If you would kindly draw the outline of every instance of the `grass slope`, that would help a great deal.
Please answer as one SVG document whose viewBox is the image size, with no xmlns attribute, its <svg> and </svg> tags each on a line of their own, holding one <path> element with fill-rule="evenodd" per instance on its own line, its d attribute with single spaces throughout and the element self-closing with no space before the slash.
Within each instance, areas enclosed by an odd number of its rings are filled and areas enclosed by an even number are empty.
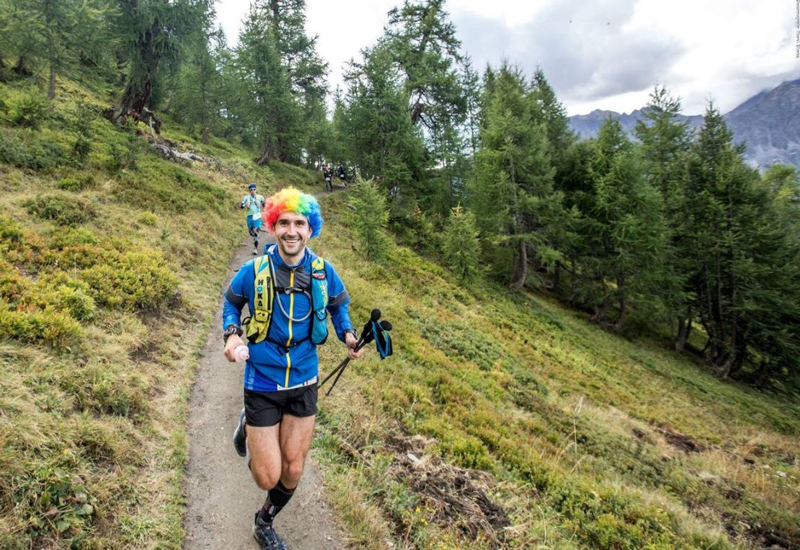
<svg viewBox="0 0 800 550">
<path fill-rule="evenodd" d="M 182 544 L 182 474 L 187 457 L 186 406 L 197 358 L 215 308 L 232 247 L 239 245 L 245 235 L 243 214 L 236 207 L 250 181 L 262 182 L 262 193 L 288 182 L 307 186 L 315 177 L 304 170 L 276 163 L 271 170 L 254 166 L 250 152 L 216 139 L 204 147 L 172 121 L 165 120 L 164 135 L 184 149 L 217 159 L 213 164 L 178 165 L 156 155 L 139 134 L 119 130 L 98 115 L 113 99 L 64 79 L 51 114 L 39 98 L 43 93 L 0 83 L 0 491 L 0 548 L 180 548 Z"/>
<path fill-rule="evenodd" d="M 361 258 L 347 225 L 347 192 L 325 199 L 326 230 L 313 248 L 337 267 L 353 298 L 353 322 L 362 322 L 376 305 L 394 325 L 395 356 L 381 363 L 375 356 L 353 364 L 329 398 L 321 397 L 320 427 L 316 444 L 339 517 L 348 527 L 352 543 L 358 548 L 625 548 L 800 548 L 800 508 L 799 403 L 770 396 L 714 378 L 697 365 L 657 343 L 627 341 L 591 325 L 582 316 L 538 295 L 514 293 L 489 283 L 462 289 L 447 271 L 403 247 L 394 247 L 385 265 L 371 265 Z M 338 346 L 324 346 L 321 366 L 323 374 L 340 360 Z"/>
</svg>

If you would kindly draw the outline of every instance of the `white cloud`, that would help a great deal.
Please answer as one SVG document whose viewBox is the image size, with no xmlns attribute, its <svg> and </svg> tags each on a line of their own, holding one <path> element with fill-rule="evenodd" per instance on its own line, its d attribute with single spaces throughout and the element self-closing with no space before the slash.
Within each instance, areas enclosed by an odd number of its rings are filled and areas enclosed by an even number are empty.
<svg viewBox="0 0 800 550">
<path fill-rule="evenodd" d="M 464 48 L 478 68 L 507 59 L 529 73 L 540 64 L 570 114 L 584 113 L 596 108 L 630 111 L 644 105 L 655 83 L 665 84 L 673 94 L 683 98 L 684 113 L 693 114 L 702 112 L 708 100 L 713 98 L 724 113 L 759 91 L 800 76 L 800 60 L 795 58 L 795 4 L 787 0 L 676 0 L 600 0 L 592 2 L 572 0 L 519 1 L 513 0 L 452 0 L 445 5 L 457 27 Z M 342 82 L 343 65 L 381 36 L 389 9 L 402 3 L 398 0 L 307 0 L 307 32 L 319 35 L 318 52 L 329 62 L 331 89 Z M 250 6 L 245 0 L 217 0 L 217 13 L 231 44 L 235 43 L 240 25 Z"/>
</svg>

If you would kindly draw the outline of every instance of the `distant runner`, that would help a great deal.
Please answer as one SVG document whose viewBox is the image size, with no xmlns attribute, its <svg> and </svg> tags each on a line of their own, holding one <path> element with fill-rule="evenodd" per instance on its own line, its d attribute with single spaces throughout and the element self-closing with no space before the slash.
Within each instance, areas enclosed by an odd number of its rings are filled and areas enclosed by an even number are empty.
<svg viewBox="0 0 800 550">
<path fill-rule="evenodd" d="M 332 177 L 333 173 L 331 167 L 330 169 L 326 163 L 322 168 L 323 178 L 324 176 L 325 186 L 327 191 L 332 192 Z"/>
<path fill-rule="evenodd" d="M 253 252 L 254 256 L 258 254 L 258 247 L 259 241 L 258 236 L 258 232 L 262 222 L 262 210 L 266 201 L 263 196 L 256 194 L 256 183 L 249 184 L 249 195 L 245 196 L 240 204 L 240 208 L 247 208 L 247 226 L 249 234 L 253 237 L 254 248 Z"/>
<path fill-rule="evenodd" d="M 340 162 L 337 168 L 337 174 L 340 180 L 341 184 L 345 187 L 347 187 L 346 175 L 346 171 L 344 165 Z"/>
<path fill-rule="evenodd" d="M 315 255 L 306 245 L 309 238 L 319 235 L 323 224 L 319 204 L 313 196 L 289 187 L 266 199 L 264 219 L 277 244 L 268 247 L 266 254 L 243 264 L 225 292 L 223 322 L 225 345 L 224 354 L 230 362 L 248 355 L 244 373 L 244 406 L 233 439 L 237 453 L 244 457 L 249 453 L 248 467 L 257 486 L 268 492 L 264 506 L 255 514 L 253 532 L 262 549 L 285 549 L 286 545 L 274 531 L 273 519 L 290 500 L 302 476 L 306 457 L 310 447 L 317 409 L 318 360 L 316 347 L 327 340 L 327 320 L 330 316 L 337 338 L 346 344 L 350 359 L 361 357 L 363 350 L 355 351 L 357 340 L 349 315 L 349 295 L 333 266 Z M 246 303 L 251 316 L 240 325 L 240 315 Z M 244 348 L 243 333 L 249 343 Z"/>
</svg>

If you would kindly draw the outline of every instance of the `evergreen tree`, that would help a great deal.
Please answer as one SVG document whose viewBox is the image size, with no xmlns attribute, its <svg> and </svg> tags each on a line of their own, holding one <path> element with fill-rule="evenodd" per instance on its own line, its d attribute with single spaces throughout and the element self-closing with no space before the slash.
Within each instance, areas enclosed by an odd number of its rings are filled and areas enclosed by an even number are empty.
<svg viewBox="0 0 800 550">
<path fill-rule="evenodd" d="M 351 215 L 351 223 L 358 237 L 361 246 L 361 250 L 369 260 L 378 261 L 385 259 L 388 250 L 389 240 L 385 232 L 388 221 L 386 198 L 373 180 L 366 180 L 358 179 L 355 183 L 351 202 L 355 210 Z"/>
<path fill-rule="evenodd" d="M 413 1 L 405 0 L 402 7 L 389 10 L 389 22 L 384 40 L 388 50 L 405 75 L 405 86 L 409 99 L 409 116 L 413 125 L 420 123 L 431 131 L 463 116 L 467 108 L 459 77 L 458 66 L 463 60 L 459 52 L 460 44 L 455 34 L 455 28 L 444 9 L 444 0 L 425 0 Z"/>
<path fill-rule="evenodd" d="M 482 148 L 476 160 L 476 175 L 470 191 L 473 209 L 487 249 L 499 260 L 512 261 L 511 282 L 512 288 L 521 288 L 527 281 L 529 260 L 551 268 L 560 256 L 552 246 L 552 236 L 550 229 L 560 213 L 561 196 L 553 191 L 552 180 L 554 171 L 551 167 L 545 125 L 534 121 L 531 97 L 523 78 L 517 70 L 503 65 L 494 77 L 488 92 L 486 122 L 481 132 Z M 502 243 L 501 249 L 492 243 Z"/>
<path fill-rule="evenodd" d="M 175 110 L 176 119 L 189 123 L 190 130 L 199 125 L 201 132 L 201 142 L 206 144 L 213 127 L 218 126 L 227 92 L 220 65 L 225 56 L 226 45 L 224 35 L 221 30 L 199 33 L 186 49 L 186 60 L 181 66 L 175 85 L 175 96 L 174 103 L 178 106 Z"/>
<path fill-rule="evenodd" d="M 652 93 L 642 119 L 636 122 L 635 133 L 641 144 L 641 152 L 647 175 L 651 183 L 661 194 L 667 231 L 666 260 L 667 277 L 665 291 L 666 305 L 677 322 L 678 329 L 675 335 L 675 346 L 678 351 L 683 351 L 691 330 L 693 313 L 686 295 L 692 291 L 686 286 L 693 267 L 682 249 L 684 239 L 680 236 L 692 228 L 684 228 L 685 218 L 681 204 L 687 155 L 691 144 L 687 123 L 677 119 L 680 112 L 680 101 L 670 96 L 665 87 L 657 86 Z"/>
<path fill-rule="evenodd" d="M 391 56 L 384 47 L 378 46 L 365 51 L 363 64 L 352 63 L 345 77 L 348 84 L 346 99 L 347 108 L 343 129 L 349 149 L 357 155 L 356 161 L 364 177 L 377 177 L 384 189 L 412 197 L 418 196 L 412 186 L 423 179 L 424 161 L 424 152 L 420 135 L 412 126 L 406 112 L 407 96 L 402 86 L 400 76 Z"/>
<path fill-rule="evenodd" d="M 282 61 L 276 33 L 276 27 L 270 18 L 271 11 L 263 6 L 253 4 L 240 36 L 236 56 L 236 61 L 240 79 L 244 82 L 250 99 L 244 116 L 249 116 L 258 122 L 257 132 L 263 145 L 257 164 L 266 164 L 273 159 L 284 161 L 299 156 L 302 138 L 301 131 L 301 111 L 292 94 L 292 88 L 287 70 Z"/>
<path fill-rule="evenodd" d="M 583 287 L 586 304 L 593 308 L 595 321 L 612 324 L 617 331 L 624 328 L 629 315 L 635 314 L 652 319 L 664 314 L 663 299 L 665 273 L 663 269 L 666 237 L 659 194 L 644 177 L 642 164 L 634 146 L 627 137 L 618 120 L 609 117 L 604 123 L 593 146 L 591 166 L 592 189 L 584 201 L 581 224 L 582 254 L 578 261 L 584 271 Z"/>
<path fill-rule="evenodd" d="M 108 49 L 108 43 L 112 38 L 109 32 L 108 19 L 112 12 L 104 0 L 10 0 L 7 6 L 3 6 L 3 33 L 11 47 L 4 54 L 17 56 L 20 70 L 28 63 L 45 62 L 49 73 L 47 98 L 53 100 L 56 94 L 56 75 L 65 69 L 76 66 L 79 61 L 101 58 Z"/>
<path fill-rule="evenodd" d="M 214 0 L 175 0 L 167 2 L 160 0 L 118 0 L 120 11 L 116 21 L 115 32 L 121 41 L 120 55 L 128 64 L 126 84 L 120 99 L 109 114 L 111 120 L 120 125 L 130 117 L 141 119 L 145 109 L 149 104 L 154 85 L 161 66 L 177 58 L 181 43 L 209 26 L 209 20 L 214 16 L 211 7 Z"/>
<path fill-rule="evenodd" d="M 790 225 L 781 215 L 769 188 L 761 182 L 758 172 L 748 167 L 743 160 L 744 145 L 732 145 L 732 135 L 720 113 L 711 104 L 706 112 L 704 124 L 690 154 L 683 209 L 688 221 L 684 249 L 690 256 L 694 270 L 691 277 L 692 305 L 707 335 L 706 355 L 709 361 L 723 377 L 739 373 L 753 348 L 759 351 L 764 369 L 775 372 L 775 366 L 796 361 L 797 336 L 786 330 L 797 326 L 797 308 L 784 306 L 790 303 L 796 304 L 797 270 L 796 242 L 786 238 Z"/>
<path fill-rule="evenodd" d="M 324 105 L 326 65 L 315 52 L 315 40 L 305 35 L 305 2 L 301 0 L 280 1 L 270 0 L 253 3 L 237 48 L 237 68 L 251 99 L 245 115 L 255 117 L 259 120 L 258 134 L 263 145 L 258 164 L 264 164 L 274 159 L 299 163 L 303 152 L 315 154 L 311 149 L 318 149 L 319 139 L 317 127 L 324 124 L 326 114 Z M 314 139 L 318 145 L 311 146 Z"/>
<path fill-rule="evenodd" d="M 480 250 L 479 235 L 477 229 L 474 215 L 459 205 L 452 209 L 443 233 L 443 254 L 446 264 L 460 280 L 467 282 L 475 280 L 480 274 L 479 260 Z"/>
</svg>

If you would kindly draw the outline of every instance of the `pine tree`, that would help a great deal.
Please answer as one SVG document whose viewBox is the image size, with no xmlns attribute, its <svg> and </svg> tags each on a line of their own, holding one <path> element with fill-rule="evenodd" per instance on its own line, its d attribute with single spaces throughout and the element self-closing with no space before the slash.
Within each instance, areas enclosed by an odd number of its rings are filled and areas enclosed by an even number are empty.
<svg viewBox="0 0 800 550">
<path fill-rule="evenodd" d="M 211 7 L 213 0 L 176 0 L 168 2 L 161 0 L 118 0 L 120 11 L 116 19 L 115 32 L 121 41 L 120 56 L 129 64 L 125 88 L 119 100 L 109 114 L 109 119 L 118 124 L 123 124 L 130 117 L 141 119 L 151 99 L 151 95 L 161 66 L 177 58 L 181 43 L 207 28 L 213 13 Z"/>
<path fill-rule="evenodd" d="M 459 279 L 465 282 L 470 282 L 476 279 L 480 274 L 479 260 L 480 250 L 479 235 L 477 229 L 474 215 L 459 205 L 452 209 L 443 233 L 443 256 L 447 265 Z"/>
<path fill-rule="evenodd" d="M 389 10 L 389 20 L 384 41 L 394 60 L 406 75 L 404 84 L 409 97 L 409 116 L 413 125 L 420 123 L 431 131 L 446 124 L 450 119 L 463 117 L 466 109 L 465 99 L 461 89 L 458 67 L 463 60 L 459 51 L 460 43 L 456 37 L 455 28 L 444 9 L 444 0 L 422 0 L 415 2 L 405 0 L 402 7 Z"/>
<path fill-rule="evenodd" d="M 681 251 L 682 235 L 687 229 L 684 225 L 686 221 L 681 200 L 688 152 L 691 145 L 687 122 L 678 120 L 680 112 L 680 101 L 670 96 L 665 87 L 657 86 L 652 93 L 642 119 L 636 122 L 635 133 L 641 144 L 641 152 L 648 178 L 652 184 L 661 194 L 666 225 L 668 233 L 665 252 L 667 275 L 664 291 L 667 306 L 677 323 L 678 328 L 674 343 L 676 350 L 682 351 L 688 340 L 692 326 L 693 313 L 686 295 L 692 291 L 686 286 L 693 267 L 686 255 Z"/>
<path fill-rule="evenodd" d="M 108 19 L 112 13 L 105 0 L 11 0 L 3 16 L 3 33 L 9 43 L 10 51 L 4 55 L 17 55 L 19 64 L 45 62 L 49 71 L 47 98 L 51 100 L 56 97 L 56 76 L 66 68 L 75 67 L 80 60 L 102 57 L 104 51 L 108 51 L 112 36 L 109 30 Z"/>
<path fill-rule="evenodd" d="M 218 125 L 226 96 L 226 88 L 220 68 L 221 60 L 225 58 L 225 37 L 221 30 L 198 33 L 185 50 L 187 59 L 182 63 L 175 85 L 175 96 L 174 103 L 178 106 L 174 113 L 177 119 L 187 122 L 192 130 L 198 125 L 201 130 L 201 143 L 207 143 L 213 128 Z"/>
<path fill-rule="evenodd" d="M 556 220 L 561 209 L 561 196 L 553 191 L 552 180 L 554 171 L 551 166 L 545 125 L 534 121 L 532 100 L 522 75 L 516 70 L 504 64 L 487 87 L 488 95 L 484 126 L 481 132 L 482 148 L 476 159 L 476 174 L 470 190 L 472 207 L 487 248 L 502 263 L 504 257 L 513 264 L 510 279 L 513 288 L 520 288 L 527 282 L 529 261 L 551 268 L 560 256 L 552 245 L 551 224 Z M 491 242 L 504 243 L 500 250 Z"/>
<path fill-rule="evenodd" d="M 743 160 L 744 145 L 732 145 L 732 135 L 720 113 L 710 104 L 697 142 L 693 146 L 689 160 L 683 207 L 687 220 L 683 251 L 690 257 L 694 268 L 690 281 L 693 299 L 691 303 L 707 335 L 706 356 L 722 377 L 738 374 L 750 356 L 751 346 L 759 351 L 766 369 L 774 371 L 770 363 L 782 365 L 790 360 L 798 343 L 796 336 L 786 332 L 787 327 L 797 327 L 797 308 L 782 306 L 796 302 L 797 270 L 796 241 L 787 238 L 791 225 L 782 217 L 769 188 L 761 182 L 758 172 L 748 167 Z"/>
<path fill-rule="evenodd" d="M 351 217 L 351 223 L 359 239 L 361 250 L 369 260 L 380 261 L 385 258 L 388 250 L 389 240 L 385 232 L 388 221 L 388 213 L 385 197 L 373 180 L 364 180 L 360 179 L 355 182 L 351 203 L 355 209 Z"/>
<path fill-rule="evenodd" d="M 245 84 L 248 94 L 251 99 L 244 114 L 251 117 L 258 122 L 257 132 L 263 145 L 257 164 L 266 164 L 275 159 L 284 161 L 299 153 L 301 137 L 301 111 L 294 98 L 287 70 L 282 61 L 281 54 L 278 44 L 275 26 L 270 19 L 270 11 L 262 6 L 253 4 L 240 36 L 236 56 L 239 77 Z"/>
<path fill-rule="evenodd" d="M 594 320 L 613 325 L 616 330 L 623 330 L 630 314 L 637 314 L 651 319 L 663 314 L 662 290 L 665 277 L 663 268 L 666 236 L 659 194 L 644 177 L 642 164 L 635 148 L 625 134 L 618 120 L 609 117 L 604 123 L 594 144 L 591 165 L 592 189 L 584 204 L 581 233 L 584 243 L 579 263 L 585 271 L 584 285 L 584 298 L 595 311 Z"/>
<path fill-rule="evenodd" d="M 394 189 L 404 196 L 415 197 L 414 184 L 422 180 L 425 166 L 423 147 L 420 134 L 412 125 L 406 110 L 407 96 L 402 86 L 400 76 L 390 54 L 384 47 L 378 46 L 364 51 L 364 63 L 352 63 L 345 76 L 348 86 L 343 130 L 349 149 L 357 154 L 357 162 L 364 176 L 379 178 L 381 186 L 387 191 Z"/>
</svg>

